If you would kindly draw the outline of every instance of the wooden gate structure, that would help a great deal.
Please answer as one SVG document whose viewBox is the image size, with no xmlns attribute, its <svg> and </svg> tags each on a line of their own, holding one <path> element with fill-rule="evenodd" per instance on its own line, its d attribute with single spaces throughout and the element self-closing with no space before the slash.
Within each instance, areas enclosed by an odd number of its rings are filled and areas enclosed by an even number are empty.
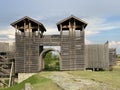
<svg viewBox="0 0 120 90">
<path fill-rule="evenodd" d="M 85 41 L 84 43 L 85 38 L 84 29 L 86 28 L 87 24 L 87 23 L 80 19 L 72 15 L 73 16 L 68 17 L 57 23 L 58 31 L 61 33 L 58 35 L 44 35 L 44 32 L 47 31 L 42 23 L 39 22 L 31 18 L 26 16 L 16 21 L 11 24 L 16 30 L 15 35 L 16 52 L 15 63 L 15 72 L 18 73 L 31 73 L 38 72 L 42 70 L 41 64 L 39 63 L 42 63 L 42 59 L 40 59 L 40 56 L 44 46 L 59 46 L 61 47 L 60 54 L 61 58 L 60 63 L 60 70 L 84 70 L 87 68 L 86 64 L 85 53 L 89 53 L 87 52 L 85 52 Z M 107 59 L 103 59 L 109 63 L 108 57 Z M 96 62 L 95 60 L 94 64 Z M 93 56 L 95 57 L 94 54 Z M 107 46 L 106 48 L 108 48 Z M 107 51 L 106 53 L 108 53 Z M 106 67 L 108 67 L 107 65 Z M 92 68 L 94 68 L 93 66 Z"/>
</svg>

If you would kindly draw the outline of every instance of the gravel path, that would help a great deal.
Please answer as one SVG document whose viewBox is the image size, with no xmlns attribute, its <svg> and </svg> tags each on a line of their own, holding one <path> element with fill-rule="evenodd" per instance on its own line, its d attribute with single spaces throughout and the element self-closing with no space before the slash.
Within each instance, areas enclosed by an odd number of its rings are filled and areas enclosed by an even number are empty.
<svg viewBox="0 0 120 90">
<path fill-rule="evenodd" d="M 50 76 L 43 76 L 51 79 L 54 81 L 54 82 L 62 88 L 64 89 L 62 90 L 120 90 L 120 89 L 111 88 L 113 87 L 102 83 L 101 83 L 90 80 L 82 79 L 80 77 L 76 77 L 65 72 L 52 72 Z"/>
</svg>

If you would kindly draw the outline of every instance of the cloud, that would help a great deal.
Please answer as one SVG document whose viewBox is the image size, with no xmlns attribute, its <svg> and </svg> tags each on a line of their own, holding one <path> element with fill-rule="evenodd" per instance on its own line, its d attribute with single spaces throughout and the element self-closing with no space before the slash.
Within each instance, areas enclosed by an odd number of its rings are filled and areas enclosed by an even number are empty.
<svg viewBox="0 0 120 90">
<path fill-rule="evenodd" d="M 109 47 L 112 48 L 119 48 L 120 50 L 120 41 L 116 42 L 118 41 L 112 41 L 110 42 L 109 43 Z"/>
<path fill-rule="evenodd" d="M 88 36 L 95 35 L 100 33 L 104 31 L 116 29 L 120 29 L 120 22 L 108 22 L 107 19 L 98 17 L 88 17 L 83 19 L 87 22 L 88 22 L 88 26 L 86 27 L 85 34 Z"/>
<path fill-rule="evenodd" d="M 81 16 L 114 16 L 120 15 L 120 9 L 119 11 L 120 5 L 119 6 L 120 0 L 115 0 L 117 1 L 111 0 L 78 0 L 51 0 L 33 0 L 35 1 L 31 0 L 13 0 L 11 1 L 1 0 L 0 7 L 1 14 L 0 15 L 0 28 L 2 25 L 7 26 L 12 22 L 19 17 L 22 17 L 26 15 L 38 18 L 42 20 L 42 19 L 50 17 L 56 17 L 60 15 L 61 16 L 68 16 L 72 14 L 82 17 Z M 22 5 L 22 7 L 21 8 L 18 6 Z M 28 4 L 26 7 L 26 3 Z M 6 5 L 7 3 L 7 7 Z M 31 7 L 32 6 L 34 7 Z"/>
<path fill-rule="evenodd" d="M 118 41 L 113 41 L 109 42 L 109 48 L 116 48 L 118 54 L 119 52 L 120 54 L 120 41 L 116 42 Z"/>
<path fill-rule="evenodd" d="M 13 28 L 9 27 L 5 28 L 3 30 L 3 27 L 0 31 L 0 35 L 2 35 L 1 39 L 0 37 L 0 42 L 7 42 L 11 43 L 15 41 L 15 30 Z"/>
<path fill-rule="evenodd" d="M 43 34 L 46 35 L 51 35 L 56 34 L 60 34 L 60 33 L 57 28 L 47 27 L 46 29 L 48 30 Z"/>
</svg>

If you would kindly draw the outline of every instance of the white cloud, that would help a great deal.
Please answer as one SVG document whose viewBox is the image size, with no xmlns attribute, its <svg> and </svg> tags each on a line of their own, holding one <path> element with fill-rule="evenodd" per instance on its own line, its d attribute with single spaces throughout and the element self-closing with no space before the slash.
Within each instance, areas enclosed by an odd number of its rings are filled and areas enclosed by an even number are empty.
<svg viewBox="0 0 120 90">
<path fill-rule="evenodd" d="M 13 40 L 7 39 L 0 39 L 0 42 L 5 42 L 10 44 L 10 45 L 14 44 L 12 43 L 16 41 Z"/>
<path fill-rule="evenodd" d="M 116 42 L 117 41 L 112 41 L 110 42 L 109 43 L 109 47 L 112 48 L 119 48 L 120 50 L 120 41 Z"/>
<path fill-rule="evenodd" d="M 45 29 L 47 29 L 47 31 L 43 34 L 47 35 L 60 34 L 60 33 L 57 28 L 53 28 L 49 27 Z"/>
<path fill-rule="evenodd" d="M 120 41 L 116 42 L 117 41 L 113 41 L 109 42 L 109 48 L 116 48 L 118 54 L 119 52 L 120 54 Z"/>
<path fill-rule="evenodd" d="M 105 18 L 91 17 L 87 17 L 89 18 L 84 18 L 85 21 L 88 22 L 88 26 L 86 28 L 85 33 L 88 37 L 88 34 L 90 36 L 91 35 L 95 35 L 100 33 L 101 32 L 108 30 L 116 29 L 120 28 L 120 22 L 108 22 Z"/>
<path fill-rule="evenodd" d="M 1 29 L 0 31 L 0 35 L 4 36 L 1 38 L 0 37 L 0 42 L 7 42 L 11 43 L 15 41 L 14 38 L 15 40 L 15 32 L 14 28 L 8 27 L 4 29 Z"/>
<path fill-rule="evenodd" d="M 0 34 L 5 35 L 14 35 L 15 31 L 13 28 L 9 27 L 5 28 L 0 30 Z"/>
<path fill-rule="evenodd" d="M 15 39 L 15 35 L 8 35 L 8 38 L 11 39 Z"/>
</svg>

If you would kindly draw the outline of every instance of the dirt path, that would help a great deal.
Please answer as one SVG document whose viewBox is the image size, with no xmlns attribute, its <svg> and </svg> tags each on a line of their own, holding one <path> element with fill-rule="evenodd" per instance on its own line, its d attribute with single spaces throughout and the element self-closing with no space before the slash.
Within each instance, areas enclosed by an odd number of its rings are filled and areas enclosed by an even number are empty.
<svg viewBox="0 0 120 90">
<path fill-rule="evenodd" d="M 68 72 L 53 72 L 48 76 L 43 76 L 51 79 L 54 81 L 54 82 L 62 88 L 64 89 L 62 90 L 119 90 L 117 89 L 112 88 L 112 86 L 109 86 L 105 84 L 97 82 L 90 80 L 81 79 L 80 77 L 76 77 L 67 73 Z"/>
</svg>

